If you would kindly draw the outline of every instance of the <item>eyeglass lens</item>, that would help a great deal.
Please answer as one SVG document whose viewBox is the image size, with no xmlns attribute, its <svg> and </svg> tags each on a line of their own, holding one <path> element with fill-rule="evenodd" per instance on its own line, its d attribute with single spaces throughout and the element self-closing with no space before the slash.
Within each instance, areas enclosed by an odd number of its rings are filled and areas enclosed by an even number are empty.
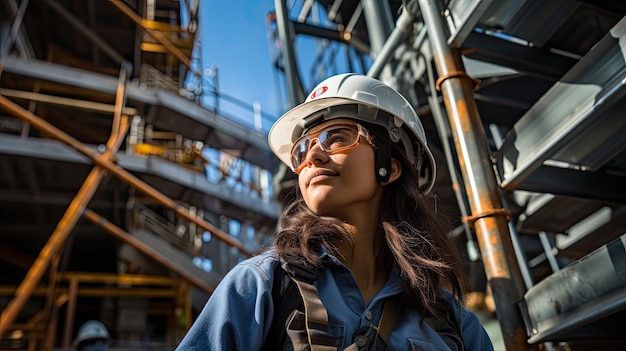
<svg viewBox="0 0 626 351">
<path fill-rule="evenodd" d="M 292 165 L 294 169 L 297 169 L 305 160 L 314 140 L 318 143 L 321 150 L 327 152 L 336 152 L 353 146 L 358 142 L 359 136 L 358 126 L 341 125 L 343 126 L 334 126 L 311 135 L 306 135 L 296 142 L 292 150 Z"/>
</svg>

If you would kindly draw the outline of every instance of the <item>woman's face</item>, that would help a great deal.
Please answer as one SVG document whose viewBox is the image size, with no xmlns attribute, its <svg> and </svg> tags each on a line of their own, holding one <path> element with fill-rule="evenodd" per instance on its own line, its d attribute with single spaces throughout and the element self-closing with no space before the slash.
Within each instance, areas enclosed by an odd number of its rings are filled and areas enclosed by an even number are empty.
<svg viewBox="0 0 626 351">
<path fill-rule="evenodd" d="M 298 181 L 301 192 L 306 204 L 311 210 L 320 215 L 336 217 L 348 221 L 355 215 L 376 215 L 380 201 L 382 187 L 376 178 L 374 169 L 375 149 L 362 136 L 360 142 L 354 149 L 344 152 L 329 154 L 321 150 L 317 141 L 312 141 L 310 148 L 304 159 L 304 164 L 298 176 Z M 330 126 L 341 125 L 357 125 L 354 121 L 347 119 L 335 119 L 320 124 L 307 131 L 307 135 L 314 134 Z"/>
</svg>

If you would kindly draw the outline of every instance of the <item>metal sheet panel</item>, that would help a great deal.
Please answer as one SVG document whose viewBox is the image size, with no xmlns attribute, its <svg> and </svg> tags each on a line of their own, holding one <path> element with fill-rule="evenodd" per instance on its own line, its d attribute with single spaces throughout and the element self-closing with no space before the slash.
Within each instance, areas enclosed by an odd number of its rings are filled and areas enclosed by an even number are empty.
<svg viewBox="0 0 626 351">
<path fill-rule="evenodd" d="M 618 129 L 625 125 L 626 121 L 615 107 L 621 106 L 620 102 L 626 93 L 626 62 L 623 55 L 626 50 L 626 19 L 624 19 L 587 55 L 577 64 L 556 84 L 517 122 L 512 130 L 507 133 L 503 145 L 495 154 L 502 187 L 506 189 L 515 189 L 534 171 L 555 153 L 577 137 L 587 134 L 590 139 L 606 136 L 606 128 Z"/>
</svg>

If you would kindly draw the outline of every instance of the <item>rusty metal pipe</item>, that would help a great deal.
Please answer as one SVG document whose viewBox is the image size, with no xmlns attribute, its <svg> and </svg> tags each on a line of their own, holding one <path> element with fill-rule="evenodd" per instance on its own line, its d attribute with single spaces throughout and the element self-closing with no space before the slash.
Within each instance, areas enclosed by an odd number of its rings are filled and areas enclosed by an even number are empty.
<svg viewBox="0 0 626 351">
<path fill-rule="evenodd" d="M 125 108 L 126 98 L 126 86 L 128 73 L 132 70 L 132 66 L 128 61 L 124 61 L 121 66 L 116 93 L 113 117 L 111 132 L 111 138 L 117 138 L 117 140 L 123 140 L 123 137 L 118 137 L 119 133 L 122 116 L 122 112 Z M 116 153 L 118 149 L 119 151 L 119 146 L 114 149 Z"/>
<path fill-rule="evenodd" d="M 68 303 L 66 308 L 65 319 L 65 325 L 64 329 L 62 345 L 63 349 L 68 350 L 70 349 L 72 334 L 74 323 L 77 300 L 78 280 L 72 279 L 69 286 L 68 293 Z"/>
<path fill-rule="evenodd" d="M 459 51 L 448 46 L 443 25 L 443 20 L 435 0 L 417 0 L 426 26 L 438 74 L 437 87 L 441 90 L 451 126 L 466 191 L 472 214 L 468 220 L 469 226 L 473 225 L 480 245 L 482 257 L 494 298 L 501 328 L 506 349 L 510 351 L 535 349 L 537 345 L 529 345 L 520 311 L 516 303 L 522 300 L 525 289 L 518 264 L 515 260 L 515 256 L 508 227 L 507 213 L 502 207 L 502 200 L 490 159 L 487 141 L 473 95 L 473 82 L 465 72 Z"/>
</svg>

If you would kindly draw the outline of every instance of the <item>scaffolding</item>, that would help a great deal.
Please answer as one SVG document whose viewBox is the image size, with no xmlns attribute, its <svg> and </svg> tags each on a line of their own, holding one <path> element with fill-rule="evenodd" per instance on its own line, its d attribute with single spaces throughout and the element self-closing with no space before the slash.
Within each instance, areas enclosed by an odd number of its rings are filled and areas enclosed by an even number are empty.
<svg viewBox="0 0 626 351">
<path fill-rule="evenodd" d="M 50 350 L 69 347 L 82 321 L 99 318 L 111 331 L 118 349 L 137 347 L 172 349 L 180 340 L 210 293 L 230 268 L 269 242 L 281 209 L 270 196 L 267 176 L 276 170 L 278 162 L 268 149 L 264 135 L 233 122 L 200 104 L 202 89 L 188 90 L 184 81 L 202 76 L 192 59 L 198 27 L 198 1 L 80 2 L 49 0 L 35 2 L 10 0 L 3 3 L 0 19 L 2 44 L 0 55 L 0 185 L 1 189 L 0 266 L 3 272 L 13 272 L 0 278 L 0 349 Z M 63 21 L 48 19 L 51 11 Z M 219 173 L 219 179 L 209 179 L 209 173 Z"/>
</svg>

